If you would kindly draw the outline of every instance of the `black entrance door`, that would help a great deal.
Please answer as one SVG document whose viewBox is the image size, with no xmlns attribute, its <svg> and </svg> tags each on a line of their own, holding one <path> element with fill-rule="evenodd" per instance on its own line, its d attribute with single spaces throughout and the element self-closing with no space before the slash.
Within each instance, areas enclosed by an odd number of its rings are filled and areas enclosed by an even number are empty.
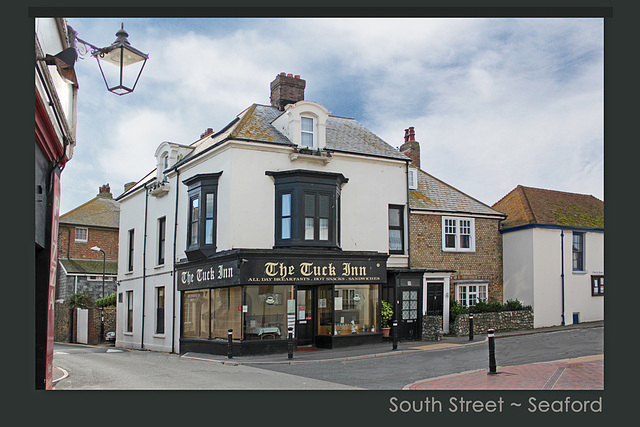
<svg viewBox="0 0 640 427">
<path fill-rule="evenodd" d="M 398 294 L 399 311 L 398 322 L 398 338 L 401 340 L 408 340 L 421 339 L 421 318 L 420 314 L 421 310 L 420 292 L 418 287 L 398 287 Z"/>
<path fill-rule="evenodd" d="M 443 282 L 427 282 L 427 315 L 443 315 Z"/>
<path fill-rule="evenodd" d="M 297 286 L 296 293 L 296 331 L 295 335 L 297 340 L 297 345 L 308 345 L 313 344 L 313 338 L 315 333 L 314 328 L 315 323 L 314 318 L 315 309 L 314 305 L 315 297 L 315 287 L 307 286 Z"/>
</svg>

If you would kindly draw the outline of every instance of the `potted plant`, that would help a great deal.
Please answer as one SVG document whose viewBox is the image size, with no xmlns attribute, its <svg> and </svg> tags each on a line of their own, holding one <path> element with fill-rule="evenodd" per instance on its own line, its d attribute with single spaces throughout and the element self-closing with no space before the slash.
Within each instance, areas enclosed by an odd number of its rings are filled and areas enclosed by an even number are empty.
<svg viewBox="0 0 640 427">
<path fill-rule="evenodd" d="M 381 311 L 381 326 L 383 337 L 388 337 L 390 333 L 390 324 L 393 318 L 393 309 L 390 303 L 386 301 L 382 300 Z"/>
</svg>

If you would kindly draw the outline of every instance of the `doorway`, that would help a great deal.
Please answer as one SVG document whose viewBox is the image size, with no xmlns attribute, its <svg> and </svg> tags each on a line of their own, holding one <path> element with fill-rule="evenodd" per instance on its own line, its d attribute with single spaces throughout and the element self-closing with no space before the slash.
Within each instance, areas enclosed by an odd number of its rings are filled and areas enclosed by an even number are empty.
<svg viewBox="0 0 640 427">
<path fill-rule="evenodd" d="M 315 333 L 314 329 L 315 297 L 315 287 L 311 286 L 297 286 L 296 291 L 296 312 L 295 333 L 297 345 L 309 345 L 313 344 L 313 340 Z"/>
<path fill-rule="evenodd" d="M 398 287 L 398 301 L 400 313 L 398 324 L 398 336 L 400 340 L 412 340 L 421 339 L 421 326 L 422 322 L 421 309 L 421 301 L 420 294 L 417 287 L 414 286 L 410 287 Z"/>
<path fill-rule="evenodd" d="M 427 305 L 426 314 L 430 316 L 439 316 L 443 315 L 443 282 L 427 282 Z"/>
</svg>

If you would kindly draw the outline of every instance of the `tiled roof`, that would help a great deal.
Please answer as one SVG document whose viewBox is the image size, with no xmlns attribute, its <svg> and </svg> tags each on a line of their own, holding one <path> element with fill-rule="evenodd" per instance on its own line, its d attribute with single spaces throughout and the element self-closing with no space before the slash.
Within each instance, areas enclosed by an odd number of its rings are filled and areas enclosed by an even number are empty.
<svg viewBox="0 0 640 427">
<path fill-rule="evenodd" d="M 293 142 L 275 128 L 272 124 L 283 112 L 275 107 L 257 104 L 253 104 L 241 113 L 228 125 L 222 130 L 211 136 L 206 136 L 192 144 L 194 150 L 179 163 L 186 163 L 211 147 L 227 139 L 236 139 L 248 141 L 262 142 L 292 146 Z M 409 160 L 409 158 L 378 137 L 354 119 L 328 116 L 326 126 L 326 144 L 325 148 L 329 151 L 335 151 L 374 156 L 379 156 L 401 160 Z M 126 193 L 131 192 L 140 187 L 148 180 L 146 178 L 141 180 Z M 151 171 L 146 177 L 152 178 L 155 171 Z M 124 194 L 117 197 L 121 198 Z"/>
<path fill-rule="evenodd" d="M 103 260 L 83 260 L 63 259 L 59 259 L 67 274 L 101 275 L 103 271 Z M 117 261 L 107 261 L 104 264 L 105 275 L 117 275 Z"/>
<path fill-rule="evenodd" d="M 573 193 L 528 187 L 518 186 L 494 205 L 494 208 L 499 209 L 507 213 L 508 217 L 503 224 L 503 229 L 527 224 L 540 224 L 592 228 L 604 228 L 604 202 L 591 195 Z"/>
<path fill-rule="evenodd" d="M 504 216 L 504 214 L 469 196 L 418 168 L 417 178 L 418 185 L 416 190 L 410 190 L 410 209 L 438 211 L 456 213 L 482 214 L 489 215 L 497 215 Z"/>
<path fill-rule="evenodd" d="M 95 197 L 95 198 L 72 210 L 67 213 L 60 216 L 60 223 L 87 226 L 118 228 L 119 224 L 120 207 L 118 202 L 110 198 L 102 197 Z"/>
<path fill-rule="evenodd" d="M 326 125 L 326 149 L 336 151 L 386 157 L 402 160 L 409 160 L 406 156 L 378 137 L 354 119 L 329 116 Z M 266 142 L 287 145 L 294 145 L 291 141 L 274 127 L 270 124 L 280 116 L 283 112 L 274 107 L 254 104 L 239 115 L 239 120 L 228 133 L 228 137 L 232 139 L 241 139 L 259 142 Z M 205 144 L 215 143 L 215 141 L 205 140 Z M 199 148 L 194 151 L 194 154 L 203 150 Z"/>
</svg>

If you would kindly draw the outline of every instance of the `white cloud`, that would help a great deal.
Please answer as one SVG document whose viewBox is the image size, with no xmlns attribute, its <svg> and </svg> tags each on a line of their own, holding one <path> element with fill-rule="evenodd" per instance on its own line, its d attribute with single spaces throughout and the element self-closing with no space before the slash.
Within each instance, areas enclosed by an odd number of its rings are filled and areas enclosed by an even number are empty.
<svg viewBox="0 0 640 427">
<path fill-rule="evenodd" d="M 164 139 L 189 145 L 208 127 L 218 130 L 252 103 L 269 104 L 269 84 L 279 72 L 299 74 L 307 81 L 306 99 L 322 102 L 328 109 L 357 119 L 395 147 L 401 145 L 405 127 L 414 126 L 422 151 L 423 168 L 446 182 L 489 205 L 519 184 L 594 194 L 603 198 L 603 117 L 603 19 L 352 19 L 153 20 L 124 19 L 131 43 L 151 55 L 135 94 L 117 97 L 107 93 L 92 58 L 77 69 L 81 81 L 77 153 L 63 174 L 63 204 L 67 211 L 94 196 L 99 186 L 110 181 L 118 194 L 123 183 L 138 179 L 155 167 L 154 150 Z M 121 20 L 74 20 L 70 20 L 80 37 L 99 45 L 110 45 Z M 64 194 L 72 191 L 78 195 L 75 199 Z"/>
</svg>

